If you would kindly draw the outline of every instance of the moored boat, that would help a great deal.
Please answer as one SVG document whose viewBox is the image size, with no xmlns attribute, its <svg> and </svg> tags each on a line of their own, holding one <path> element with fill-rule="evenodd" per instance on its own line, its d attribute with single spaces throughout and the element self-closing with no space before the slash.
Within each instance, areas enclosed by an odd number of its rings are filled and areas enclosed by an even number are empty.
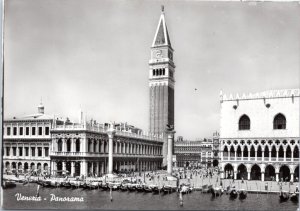
<svg viewBox="0 0 300 211">
<path fill-rule="evenodd" d="M 145 185 L 141 184 L 137 184 L 136 186 L 136 190 L 139 192 L 143 192 L 144 191 L 144 187 L 143 186 Z"/>
<path fill-rule="evenodd" d="M 296 202 L 298 202 L 299 198 L 299 192 L 295 192 L 291 194 L 290 197 L 291 201 Z"/>
<path fill-rule="evenodd" d="M 3 189 L 4 189 L 16 187 L 16 183 L 15 182 L 10 180 L 5 180 L 7 181 L 3 181 L 3 187 L 2 185 Z"/>
<path fill-rule="evenodd" d="M 152 192 L 152 187 L 151 189 L 150 185 L 144 185 L 144 191 L 147 192 Z"/>
<path fill-rule="evenodd" d="M 245 199 L 247 196 L 247 191 L 245 189 L 241 189 L 238 191 L 239 195 L 240 200 L 241 199 Z"/>
<path fill-rule="evenodd" d="M 127 185 L 127 183 L 122 183 L 120 187 L 120 190 L 123 191 L 127 191 L 128 190 Z"/>
<path fill-rule="evenodd" d="M 136 191 L 136 188 L 137 184 L 133 183 L 129 184 L 128 183 L 127 187 L 129 191 Z"/>
<path fill-rule="evenodd" d="M 159 194 L 161 190 L 161 188 L 160 188 L 156 185 L 150 185 L 149 187 L 151 188 L 153 193 L 155 194 Z"/>
<path fill-rule="evenodd" d="M 222 194 L 222 188 L 220 187 L 213 187 L 211 190 L 212 196 L 217 197 L 217 196 L 221 196 Z"/>
<path fill-rule="evenodd" d="M 236 189 L 234 188 L 232 188 L 229 192 L 230 198 L 237 198 L 238 194 Z"/>
<path fill-rule="evenodd" d="M 61 185 L 66 188 L 70 188 L 71 186 L 70 182 L 68 181 L 64 181 L 64 183 L 63 181 Z"/>
<path fill-rule="evenodd" d="M 192 190 L 189 184 L 182 184 L 181 187 L 180 192 L 184 194 L 190 193 Z"/>
<path fill-rule="evenodd" d="M 164 185 L 162 189 L 165 194 L 168 194 L 176 191 L 177 187 L 175 186 L 165 185 L 165 187 Z"/>
<path fill-rule="evenodd" d="M 279 195 L 279 197 L 281 201 L 287 201 L 289 198 L 289 193 L 286 191 L 281 191 Z"/>
</svg>

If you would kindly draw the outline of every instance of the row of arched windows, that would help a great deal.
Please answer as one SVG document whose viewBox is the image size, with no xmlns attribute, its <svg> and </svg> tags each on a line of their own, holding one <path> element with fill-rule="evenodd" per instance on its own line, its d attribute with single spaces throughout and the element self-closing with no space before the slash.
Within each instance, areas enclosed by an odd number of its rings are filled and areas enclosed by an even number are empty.
<svg viewBox="0 0 300 211">
<path fill-rule="evenodd" d="M 262 153 L 264 153 L 264 157 L 269 157 L 269 152 L 272 152 L 271 153 L 271 157 L 277 157 L 277 151 L 275 146 L 272 147 L 270 151 L 268 146 L 265 146 L 264 151 L 262 151 L 262 147 L 260 146 L 258 146 L 257 150 L 255 150 L 254 146 L 252 145 L 249 151 L 247 146 L 245 146 L 242 152 L 242 149 L 239 145 L 236 150 L 237 156 L 237 157 L 241 157 L 243 152 L 243 156 L 243 157 L 247 157 L 249 156 L 248 153 L 250 153 L 250 157 L 255 157 L 255 151 L 258 151 L 257 152 L 257 157 L 262 157 Z M 230 157 L 234 157 L 235 155 L 235 150 L 233 146 L 230 147 L 230 151 L 225 145 L 223 152 L 223 156 L 227 156 L 230 155 Z M 299 156 L 299 149 L 296 145 L 293 151 L 293 156 L 294 158 L 298 158 Z M 289 158 L 292 156 L 292 151 L 290 146 L 287 146 L 286 151 L 286 157 Z M 284 151 L 283 146 L 280 146 L 278 150 L 278 157 L 284 157 Z"/>
<path fill-rule="evenodd" d="M 153 69 L 153 76 L 158 76 L 165 75 L 165 68 L 161 68 L 163 69 Z"/>
<path fill-rule="evenodd" d="M 286 129 L 286 119 L 284 115 L 280 113 L 274 117 L 273 124 L 273 129 Z M 239 130 L 250 130 L 251 126 L 251 122 L 249 117 L 245 114 L 241 116 L 239 120 Z"/>
</svg>

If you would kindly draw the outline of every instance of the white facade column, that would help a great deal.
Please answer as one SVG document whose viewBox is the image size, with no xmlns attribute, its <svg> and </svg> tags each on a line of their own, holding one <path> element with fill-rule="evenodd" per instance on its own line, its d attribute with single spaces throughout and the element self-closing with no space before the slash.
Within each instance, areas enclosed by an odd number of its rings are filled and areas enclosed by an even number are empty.
<svg viewBox="0 0 300 211">
<path fill-rule="evenodd" d="M 257 149 L 255 149 L 255 161 L 257 161 Z"/>
<path fill-rule="evenodd" d="M 82 161 L 81 164 L 80 168 L 81 166 L 80 172 L 82 175 L 87 176 L 87 161 Z"/>
<path fill-rule="evenodd" d="M 262 151 L 262 161 L 264 161 L 264 151 Z"/>
<path fill-rule="evenodd" d="M 279 174 L 280 173 L 276 172 L 276 182 L 280 181 L 279 180 Z"/>
<path fill-rule="evenodd" d="M 286 160 L 286 149 L 284 149 L 284 158 L 283 156 L 285 162 Z"/>
<path fill-rule="evenodd" d="M 278 161 L 278 160 L 279 154 L 278 156 L 279 153 L 277 149 L 276 150 L 276 161 Z"/>
<path fill-rule="evenodd" d="M 113 140 L 115 133 L 115 129 L 112 127 L 110 127 L 107 133 L 108 133 L 109 141 L 108 160 L 108 174 L 112 174 L 113 172 Z"/>
<path fill-rule="evenodd" d="M 294 173 L 291 173 L 290 176 L 291 176 L 291 180 L 289 181 L 294 182 Z"/>
<path fill-rule="evenodd" d="M 36 144 L 35 149 L 35 157 L 38 157 L 38 146 Z M 17 149 L 17 151 L 18 151 L 18 150 Z"/>
<path fill-rule="evenodd" d="M 66 162 L 64 161 L 62 161 L 62 170 L 66 171 L 64 170 L 66 170 Z"/>
<path fill-rule="evenodd" d="M 271 151 L 269 149 L 269 159 L 267 160 L 271 161 Z"/>
<path fill-rule="evenodd" d="M 62 138 L 62 152 L 66 152 L 66 139 L 64 138 Z"/>
<path fill-rule="evenodd" d="M 73 160 L 71 163 L 71 177 L 73 177 L 75 172 L 75 163 Z"/>
<path fill-rule="evenodd" d="M 264 177 L 265 173 L 263 172 L 261 172 L 261 181 L 264 181 Z"/>
<path fill-rule="evenodd" d="M 168 141 L 168 151 L 167 166 L 167 172 L 171 177 L 172 173 L 172 165 L 173 149 L 173 143 L 175 131 L 171 130 L 173 131 L 167 131 Z"/>
<path fill-rule="evenodd" d="M 247 179 L 250 180 L 250 175 L 251 171 L 247 171 Z"/>
</svg>

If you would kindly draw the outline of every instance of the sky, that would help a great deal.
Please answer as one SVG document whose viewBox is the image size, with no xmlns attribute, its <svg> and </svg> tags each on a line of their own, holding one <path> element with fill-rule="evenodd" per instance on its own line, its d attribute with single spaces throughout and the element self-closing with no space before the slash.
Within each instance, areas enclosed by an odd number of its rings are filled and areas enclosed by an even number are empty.
<svg viewBox="0 0 300 211">
<path fill-rule="evenodd" d="M 249 2 L 206 2 L 198 1 L 102 0 L 10 0 L 5 2 L 4 45 L 4 118 L 10 118 L 35 113 L 42 98 L 46 113 L 69 119 L 77 123 L 80 109 L 84 111 L 88 119 L 92 118 L 98 122 L 125 122 L 148 131 L 149 123 L 149 88 L 148 84 L 150 49 L 161 12 L 161 5 L 165 5 L 165 16 L 171 42 L 174 50 L 175 74 L 175 125 L 176 135 L 191 140 L 212 136 L 213 132 L 219 131 L 219 118 L 220 108 L 219 93 L 246 93 L 277 89 L 299 88 L 300 53 L 300 41 L 300 5 L 296 2 L 285 3 L 263 2 L 259 3 Z"/>
</svg>

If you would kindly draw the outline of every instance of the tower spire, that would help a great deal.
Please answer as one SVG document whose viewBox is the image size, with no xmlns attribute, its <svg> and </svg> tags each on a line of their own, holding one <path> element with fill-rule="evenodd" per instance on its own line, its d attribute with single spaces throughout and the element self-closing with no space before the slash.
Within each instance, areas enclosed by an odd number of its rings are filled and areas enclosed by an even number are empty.
<svg viewBox="0 0 300 211">
<path fill-rule="evenodd" d="M 154 38 L 152 45 L 152 47 L 161 46 L 165 46 L 163 45 L 170 46 L 172 49 L 171 45 L 171 43 L 169 37 L 169 36 L 165 19 L 164 10 L 164 5 L 161 5 L 161 15 L 159 21 Z"/>
</svg>

